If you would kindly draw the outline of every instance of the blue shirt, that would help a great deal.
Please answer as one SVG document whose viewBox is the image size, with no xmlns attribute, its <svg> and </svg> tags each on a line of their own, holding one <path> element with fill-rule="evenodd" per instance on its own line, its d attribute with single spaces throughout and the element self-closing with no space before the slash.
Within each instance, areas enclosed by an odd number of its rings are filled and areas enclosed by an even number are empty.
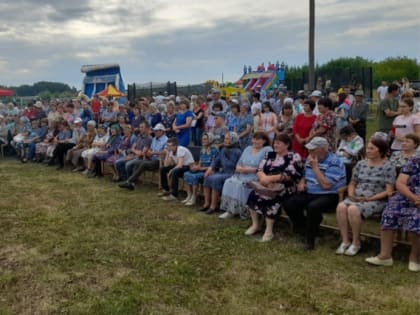
<svg viewBox="0 0 420 315">
<path fill-rule="evenodd" d="M 160 138 L 154 137 L 153 137 L 151 145 L 151 151 L 156 152 L 161 152 L 165 149 L 166 145 L 168 139 L 166 135 L 162 135 Z M 159 160 L 161 156 L 157 155 L 153 155 L 151 158 L 151 160 Z"/>
<path fill-rule="evenodd" d="M 331 189 L 323 189 L 318 182 L 316 178 L 315 174 L 308 161 L 306 161 L 305 166 L 305 177 L 307 189 L 307 192 L 311 194 L 336 194 L 338 189 L 342 187 L 346 186 L 346 174 L 345 167 L 343 163 L 337 155 L 329 152 L 323 160 L 318 162 L 320 171 L 324 174 L 328 182 L 332 184 Z"/>
</svg>

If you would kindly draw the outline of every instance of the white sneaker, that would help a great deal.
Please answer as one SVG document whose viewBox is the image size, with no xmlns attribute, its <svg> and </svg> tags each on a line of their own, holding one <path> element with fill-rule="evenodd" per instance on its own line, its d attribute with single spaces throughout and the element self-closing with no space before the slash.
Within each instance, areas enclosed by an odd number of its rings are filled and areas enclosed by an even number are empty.
<svg viewBox="0 0 420 315">
<path fill-rule="evenodd" d="M 376 256 L 374 257 L 370 257 L 365 259 L 366 262 L 373 265 L 382 266 L 392 266 L 393 264 L 393 260 L 392 258 L 386 259 L 381 259 Z"/>
<path fill-rule="evenodd" d="M 187 203 L 184 204 L 187 206 L 194 206 L 196 203 L 196 196 L 193 195 Z"/>
<path fill-rule="evenodd" d="M 234 217 L 234 215 L 228 211 L 227 211 L 222 214 L 218 216 L 221 219 L 229 219 Z"/>
<path fill-rule="evenodd" d="M 162 200 L 167 201 L 172 201 L 177 200 L 177 198 L 171 194 L 163 197 L 162 196 Z"/>
<path fill-rule="evenodd" d="M 185 204 L 189 202 L 192 196 L 187 196 L 186 199 L 182 200 L 181 203 Z"/>
<path fill-rule="evenodd" d="M 170 192 L 165 190 L 163 190 L 156 195 L 159 197 L 166 196 L 170 194 Z"/>
<path fill-rule="evenodd" d="M 408 267 L 409 271 L 418 272 L 420 271 L 420 264 L 413 262 L 410 261 Z"/>
<path fill-rule="evenodd" d="M 360 251 L 361 247 L 362 246 L 358 246 L 351 244 L 353 245 L 350 245 L 347 249 L 346 251 L 345 249 L 344 255 L 349 256 L 353 256 L 358 255 L 356 254 Z"/>
<path fill-rule="evenodd" d="M 350 244 L 341 243 L 337 249 L 335 253 L 338 255 L 343 255 L 345 252 L 350 246 Z"/>
<path fill-rule="evenodd" d="M 85 169 L 82 173 L 82 174 L 87 175 L 89 173 L 89 169 Z"/>
</svg>

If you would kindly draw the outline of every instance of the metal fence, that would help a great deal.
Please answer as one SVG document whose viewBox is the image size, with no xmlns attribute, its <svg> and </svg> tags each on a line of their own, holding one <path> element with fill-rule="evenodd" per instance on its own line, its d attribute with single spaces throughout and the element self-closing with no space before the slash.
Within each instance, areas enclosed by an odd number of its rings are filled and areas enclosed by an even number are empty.
<svg viewBox="0 0 420 315">
<path fill-rule="evenodd" d="M 332 70 L 321 71 L 319 70 L 315 71 L 316 85 L 316 89 L 323 90 L 337 91 L 341 86 L 350 86 L 351 89 L 355 89 L 361 86 L 366 96 L 372 99 L 373 81 L 373 71 L 371 67 L 364 67 L 360 68 L 344 68 Z M 302 77 L 293 79 L 287 78 L 287 72 L 286 75 L 285 83 L 288 90 L 295 93 L 299 90 L 307 90 L 308 74 L 307 72 L 302 72 Z"/>
<path fill-rule="evenodd" d="M 169 81 L 165 83 L 159 82 L 140 83 L 128 84 L 128 99 L 131 101 L 137 98 L 142 97 L 151 97 L 155 95 L 161 94 L 174 95 L 182 95 L 186 96 L 203 94 L 207 94 L 210 89 L 211 89 L 211 85 L 207 84 L 182 85 L 178 85 L 177 82 L 171 82 Z"/>
</svg>

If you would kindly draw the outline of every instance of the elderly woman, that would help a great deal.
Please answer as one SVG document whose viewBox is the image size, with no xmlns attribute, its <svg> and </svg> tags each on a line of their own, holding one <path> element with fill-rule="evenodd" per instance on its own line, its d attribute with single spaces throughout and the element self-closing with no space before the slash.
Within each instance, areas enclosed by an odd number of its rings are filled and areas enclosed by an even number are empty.
<svg viewBox="0 0 420 315">
<path fill-rule="evenodd" d="M 162 123 L 165 127 L 166 135 L 169 138 L 176 137 L 176 135 L 172 127 L 175 120 L 176 115 L 175 110 L 175 105 L 173 101 L 169 101 L 167 104 L 166 108 L 166 112 L 163 116 L 162 119 Z"/>
<path fill-rule="evenodd" d="M 80 164 L 81 155 L 83 151 L 89 149 L 96 135 L 96 123 L 94 120 L 90 120 L 87 124 L 87 128 L 86 132 L 79 140 L 74 147 L 67 151 L 67 155 L 66 160 L 71 162 L 74 168 L 73 169 L 74 172 L 82 171 L 84 170 L 84 166 Z"/>
<path fill-rule="evenodd" d="M 242 153 L 239 147 L 239 136 L 234 132 L 228 132 L 224 137 L 224 142 L 219 154 L 206 171 L 204 175 L 204 206 L 198 211 L 204 211 L 208 214 L 212 214 L 216 212 L 216 209 L 219 203 L 219 198 L 222 191 L 225 180 L 233 175 L 237 163 Z"/>
<path fill-rule="evenodd" d="M 288 102 L 283 105 L 283 106 L 281 110 L 281 114 L 279 116 L 279 120 L 277 125 L 276 134 L 285 133 L 290 137 L 293 138 L 293 127 L 295 118 L 293 110 L 293 105 Z"/>
<path fill-rule="evenodd" d="M 180 146 L 188 147 L 190 142 L 191 125 L 193 117 L 193 114 L 191 110 L 189 110 L 189 104 L 188 100 L 181 100 L 180 104 L 179 111 L 176 115 L 175 120 L 173 124 L 173 129 L 176 134 L 177 139 Z"/>
<path fill-rule="evenodd" d="M 420 144 L 420 137 L 414 133 L 410 133 L 405 135 L 402 139 L 401 144 L 401 150 L 395 151 L 391 154 L 390 161 L 398 171 L 412 158 L 417 154 L 417 150 Z"/>
<path fill-rule="evenodd" d="M 269 187 L 276 183 L 280 183 L 284 184 L 284 188 L 274 197 L 254 190 L 250 194 L 247 203 L 251 213 L 252 224 L 244 234 L 251 235 L 260 230 L 261 224 L 259 216 L 264 216 L 266 227 L 261 241 L 264 242 L 270 241 L 273 237 L 273 226 L 276 218 L 281 211 L 282 202 L 296 192 L 296 184 L 303 178 L 304 170 L 303 163 L 299 154 L 288 151 L 291 145 L 291 139 L 285 134 L 280 134 L 275 137 L 273 145 L 275 151 L 267 153 L 257 169 L 257 178 L 262 186 Z"/>
<path fill-rule="evenodd" d="M 161 113 L 159 111 L 158 106 L 156 103 L 151 103 L 149 107 L 150 112 L 149 119 L 149 123 L 152 128 L 154 128 L 159 122 L 160 124 L 162 120 L 162 116 Z"/>
<path fill-rule="evenodd" d="M 384 208 L 388 197 L 392 195 L 396 174 L 395 167 L 385 158 L 388 150 L 388 143 L 379 138 L 372 137 L 367 145 L 366 154 L 367 159 L 358 162 L 354 168 L 352 178 L 348 187 L 348 197 L 337 206 L 336 212 L 337 220 L 342 240 L 341 245 L 336 249 L 336 254 L 344 254 L 348 256 L 353 256 L 357 254 L 361 248 L 360 233 L 363 220 L 368 218 L 376 214 L 380 214 Z M 349 226 L 351 229 L 351 241 L 349 235 Z"/>
<path fill-rule="evenodd" d="M 257 169 L 261 161 L 267 153 L 272 151 L 270 144 L 270 140 L 268 136 L 265 132 L 257 132 L 253 135 L 252 142 L 252 146 L 248 146 L 243 152 L 236 166 L 235 173 L 234 175 L 226 180 L 223 186 L 220 209 L 227 211 L 220 215 L 219 218 L 224 219 L 239 215 L 244 218 L 247 218 L 246 208 L 246 204 L 252 189 L 245 185 L 249 182 L 257 179 L 256 174 Z"/>
<path fill-rule="evenodd" d="M 93 169 L 92 165 L 92 161 L 96 153 L 102 149 L 106 147 L 106 143 L 108 142 L 109 136 L 104 125 L 100 125 L 97 129 L 97 133 L 92 143 L 90 148 L 82 152 L 81 156 L 84 160 L 85 169 L 82 174 L 88 175 Z"/>
<path fill-rule="evenodd" d="M 416 156 L 407 163 L 403 168 L 396 182 L 397 194 L 391 197 L 382 215 L 381 226 L 381 249 L 378 256 L 367 258 L 366 261 L 371 264 L 376 265 L 390 266 L 393 264 L 392 255 L 394 232 L 397 230 L 402 229 L 409 232 L 411 240 L 411 249 L 409 257 L 409 261 L 408 270 L 415 272 L 420 272 L 420 157 Z"/>
<path fill-rule="evenodd" d="M 198 185 L 202 183 L 204 178 L 204 174 L 207 169 L 211 164 L 218 154 L 218 149 L 214 146 L 212 146 L 214 137 L 211 133 L 204 133 L 201 140 L 202 144 L 202 149 L 201 147 L 199 162 L 194 164 L 190 166 L 190 170 L 184 173 L 184 182 L 185 188 L 187 195 L 186 199 L 181 202 L 190 207 L 191 206 L 195 205 L 197 197 Z"/>
</svg>

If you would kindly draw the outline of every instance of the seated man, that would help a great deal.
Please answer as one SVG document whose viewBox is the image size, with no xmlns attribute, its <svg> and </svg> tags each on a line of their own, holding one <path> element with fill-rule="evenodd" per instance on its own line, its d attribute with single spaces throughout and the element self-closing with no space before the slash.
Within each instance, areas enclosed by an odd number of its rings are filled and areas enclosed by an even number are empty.
<svg viewBox="0 0 420 315">
<path fill-rule="evenodd" d="M 115 167 L 118 173 L 119 178 L 123 180 L 124 182 L 128 177 L 127 173 L 132 174 L 133 170 L 140 160 L 146 159 L 146 153 L 149 149 L 152 141 L 152 138 L 150 134 L 150 126 L 147 121 L 143 121 L 140 125 L 139 128 L 140 133 L 137 138 L 136 142 L 131 146 L 130 154 L 123 159 L 117 160 L 115 163 Z"/>
<path fill-rule="evenodd" d="M 160 170 L 160 178 L 161 180 L 162 192 L 158 195 L 163 196 L 162 200 L 171 201 L 176 200 L 178 196 L 178 190 L 179 178 L 182 178 L 184 173 L 190 169 L 190 165 L 194 163 L 194 159 L 190 151 L 185 147 L 178 145 L 177 138 L 170 138 L 167 142 L 166 153 L 164 165 Z M 168 179 L 168 174 L 171 178 L 171 188 L 169 188 Z"/>
<path fill-rule="evenodd" d="M 308 150 L 309 154 L 305 164 L 305 177 L 298 183 L 297 190 L 302 193 L 294 195 L 284 202 L 284 209 L 292 222 L 293 226 L 295 232 L 304 233 L 306 237 L 306 249 L 312 250 L 315 246 L 315 239 L 318 233 L 320 225 L 323 219 L 322 212 L 334 211 L 338 203 L 338 195 L 337 190 L 346 185 L 346 177 L 345 168 L 343 163 L 336 154 L 327 151 L 329 146 L 327 139 L 320 137 L 315 137 L 305 146 Z M 306 217 L 303 211 L 306 209 Z"/>
<path fill-rule="evenodd" d="M 167 152 L 164 151 L 167 143 L 168 138 L 165 134 L 165 128 L 162 123 L 158 123 L 153 129 L 155 136 L 152 141 L 150 148 L 146 153 L 144 159 L 137 159 L 135 164 L 131 170 L 128 174 L 128 178 L 126 181 L 119 183 L 118 187 L 125 188 L 130 190 L 134 190 L 135 184 L 138 178 L 143 172 L 148 171 L 152 171 L 159 170 L 160 164 L 160 157 Z"/>
</svg>

